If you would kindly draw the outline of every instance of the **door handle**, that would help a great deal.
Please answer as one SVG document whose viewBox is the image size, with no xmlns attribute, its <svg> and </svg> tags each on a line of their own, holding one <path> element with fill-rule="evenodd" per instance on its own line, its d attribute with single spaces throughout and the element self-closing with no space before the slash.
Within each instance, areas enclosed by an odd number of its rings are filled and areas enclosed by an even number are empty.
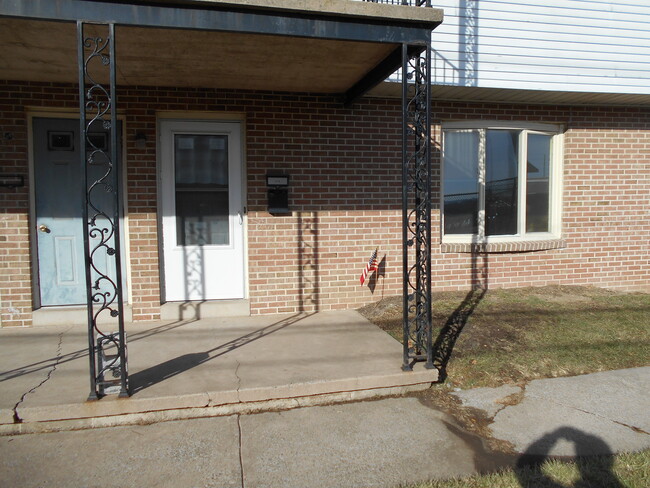
<svg viewBox="0 0 650 488">
<path fill-rule="evenodd" d="M 52 231 L 44 224 L 40 224 L 38 228 L 40 232 L 46 233 L 50 233 Z"/>
<path fill-rule="evenodd" d="M 240 210 L 240 212 L 238 212 L 239 221 L 239 225 L 243 225 L 243 214 Z"/>
</svg>

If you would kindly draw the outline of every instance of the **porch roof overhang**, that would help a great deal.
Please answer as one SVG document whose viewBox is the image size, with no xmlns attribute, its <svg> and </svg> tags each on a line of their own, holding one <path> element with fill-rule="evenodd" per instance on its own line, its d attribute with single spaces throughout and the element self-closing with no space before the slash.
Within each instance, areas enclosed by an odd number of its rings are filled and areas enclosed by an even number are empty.
<svg viewBox="0 0 650 488">
<path fill-rule="evenodd" d="M 631 106 L 646 107 L 650 106 L 650 95 L 630 93 L 613 93 L 537 90 L 513 89 L 504 89 L 484 87 L 457 86 L 432 84 L 432 96 L 437 100 L 486 103 L 500 103 L 554 105 L 616 106 Z M 378 84 L 367 93 L 367 97 L 401 99 L 401 83 L 392 81 L 386 81 Z"/>
<path fill-rule="evenodd" d="M 78 81 L 76 21 L 105 23 L 112 22 L 116 24 L 117 80 L 119 85 L 225 88 L 340 94 L 349 102 L 362 95 L 383 80 L 401 65 L 401 44 L 407 44 L 412 54 L 420 53 L 430 44 L 430 31 L 442 22 L 442 9 L 341 0 L 247 0 L 141 1 L 117 2 L 70 0 L 51 0 L 47 2 L 20 2 L 0 0 L 0 70 L 4 79 L 73 83 Z"/>
</svg>

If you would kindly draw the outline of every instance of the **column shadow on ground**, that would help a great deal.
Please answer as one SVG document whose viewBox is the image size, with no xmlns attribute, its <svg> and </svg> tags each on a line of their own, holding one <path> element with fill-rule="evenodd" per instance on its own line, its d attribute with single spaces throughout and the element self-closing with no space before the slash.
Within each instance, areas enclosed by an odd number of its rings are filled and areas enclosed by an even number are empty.
<svg viewBox="0 0 650 488">
<path fill-rule="evenodd" d="M 134 394 L 156 384 L 190 370 L 207 362 L 222 356 L 229 352 L 242 347 L 296 323 L 313 314 L 303 314 L 292 316 L 251 332 L 207 350 L 203 351 L 185 354 L 156 365 L 134 373 L 129 376 L 130 392 Z"/>
<path fill-rule="evenodd" d="M 483 245 L 474 243 L 472 247 L 471 256 L 471 289 L 464 299 L 447 319 L 434 342 L 433 346 L 433 363 L 439 372 L 439 382 L 444 382 L 447 377 L 447 366 L 450 360 L 456 343 L 469 319 L 485 296 L 488 290 L 489 282 L 489 270 L 488 255 Z"/>
</svg>

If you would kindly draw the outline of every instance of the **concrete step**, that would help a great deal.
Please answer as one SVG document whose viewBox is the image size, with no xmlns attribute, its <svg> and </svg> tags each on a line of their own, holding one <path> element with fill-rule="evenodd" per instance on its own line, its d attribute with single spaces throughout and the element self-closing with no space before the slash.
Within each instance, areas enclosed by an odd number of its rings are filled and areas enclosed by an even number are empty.
<svg viewBox="0 0 650 488">
<path fill-rule="evenodd" d="M 34 406 L 19 409 L 20 423 L 8 422 L 14 411 L 5 409 L 1 414 L 0 435 L 12 435 L 28 433 L 63 431 L 124 425 L 147 424 L 163 421 L 257 413 L 382 398 L 400 395 L 429 388 L 438 378 L 437 370 L 423 370 L 379 376 L 362 377 L 267 387 L 179 395 L 151 398 L 119 398 L 113 395 L 94 401 L 73 404 Z"/>
</svg>

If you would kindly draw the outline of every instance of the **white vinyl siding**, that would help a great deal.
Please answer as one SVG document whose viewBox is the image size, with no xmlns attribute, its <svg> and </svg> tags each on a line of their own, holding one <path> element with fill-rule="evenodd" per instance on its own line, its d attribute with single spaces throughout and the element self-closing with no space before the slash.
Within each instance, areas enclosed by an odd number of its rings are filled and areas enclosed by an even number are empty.
<svg viewBox="0 0 650 488">
<path fill-rule="evenodd" d="M 621 2 L 589 0 L 440 0 L 435 2 L 435 7 L 444 9 L 444 22 L 432 32 L 432 80 L 434 84 L 475 87 L 615 93 L 650 94 L 650 0 L 621 0 Z"/>
</svg>

